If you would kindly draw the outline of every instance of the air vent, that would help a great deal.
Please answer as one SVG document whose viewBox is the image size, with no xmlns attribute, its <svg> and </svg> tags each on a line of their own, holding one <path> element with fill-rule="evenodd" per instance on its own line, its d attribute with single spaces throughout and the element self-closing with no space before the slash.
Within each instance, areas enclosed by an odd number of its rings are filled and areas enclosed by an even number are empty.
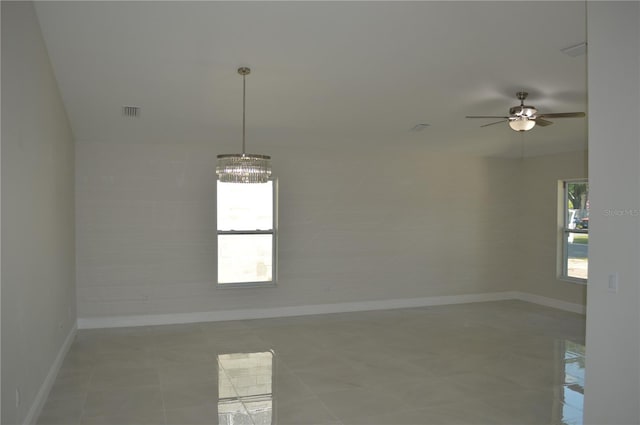
<svg viewBox="0 0 640 425">
<path fill-rule="evenodd" d="M 122 107 L 123 115 L 127 117 L 131 117 L 135 118 L 139 117 L 140 113 L 140 107 L 136 106 L 126 106 L 126 105 Z"/>
<path fill-rule="evenodd" d="M 561 52 L 569 56 L 574 57 L 580 56 L 585 54 L 587 50 L 587 44 L 584 42 L 579 44 L 562 49 L 561 48 Z"/>
<path fill-rule="evenodd" d="M 416 125 L 409 130 L 412 132 L 417 132 L 421 131 L 430 126 L 430 124 L 425 123 L 421 123 Z"/>
</svg>

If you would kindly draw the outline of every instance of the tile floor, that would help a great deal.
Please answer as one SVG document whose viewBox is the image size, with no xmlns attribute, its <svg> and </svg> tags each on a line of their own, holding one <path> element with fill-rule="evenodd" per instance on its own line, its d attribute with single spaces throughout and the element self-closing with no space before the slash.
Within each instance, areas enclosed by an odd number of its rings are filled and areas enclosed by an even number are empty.
<svg viewBox="0 0 640 425">
<path fill-rule="evenodd" d="M 261 424 L 581 424 L 584 357 L 584 317 L 519 301 L 505 301 L 448 306 L 259 320 L 79 331 L 38 420 L 38 424 Z"/>
</svg>

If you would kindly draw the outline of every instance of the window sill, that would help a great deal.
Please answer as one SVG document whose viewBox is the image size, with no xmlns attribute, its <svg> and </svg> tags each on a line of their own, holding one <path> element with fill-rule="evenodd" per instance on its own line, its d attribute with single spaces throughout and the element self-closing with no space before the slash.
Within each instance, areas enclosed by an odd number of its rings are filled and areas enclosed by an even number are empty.
<svg viewBox="0 0 640 425">
<path fill-rule="evenodd" d="M 564 276 L 558 276 L 557 279 L 564 282 L 582 285 L 587 285 L 588 281 L 588 279 L 584 279 L 568 277 Z"/>
<path fill-rule="evenodd" d="M 273 288 L 277 286 L 275 282 L 248 282 L 246 283 L 234 283 L 216 284 L 216 289 L 225 289 L 258 288 Z"/>
</svg>

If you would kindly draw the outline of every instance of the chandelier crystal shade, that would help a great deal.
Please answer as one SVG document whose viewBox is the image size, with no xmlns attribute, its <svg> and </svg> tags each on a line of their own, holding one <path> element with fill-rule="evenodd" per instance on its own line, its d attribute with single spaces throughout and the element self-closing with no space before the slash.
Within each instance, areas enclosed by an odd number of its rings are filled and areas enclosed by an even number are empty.
<svg viewBox="0 0 640 425">
<path fill-rule="evenodd" d="M 270 157 L 265 155 L 251 154 L 223 154 L 218 156 L 218 163 L 216 169 L 219 181 L 227 183 L 265 183 L 269 180 L 271 173 Z"/>
<path fill-rule="evenodd" d="M 217 162 L 216 173 L 219 181 L 227 183 L 266 183 L 269 179 L 271 175 L 271 167 L 270 156 L 255 154 L 249 154 L 245 153 L 245 127 L 246 93 L 246 86 L 245 77 L 250 73 L 250 69 L 246 67 L 242 67 L 238 69 L 238 73 L 243 76 L 243 108 L 242 131 L 242 154 L 222 154 L 217 156 L 218 164 Z"/>
</svg>

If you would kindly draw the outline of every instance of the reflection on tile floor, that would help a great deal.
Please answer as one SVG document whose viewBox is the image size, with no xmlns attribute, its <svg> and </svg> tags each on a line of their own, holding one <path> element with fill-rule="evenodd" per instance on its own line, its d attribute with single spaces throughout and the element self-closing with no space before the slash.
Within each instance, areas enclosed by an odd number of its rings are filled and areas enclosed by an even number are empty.
<svg viewBox="0 0 640 425">
<path fill-rule="evenodd" d="M 582 425 L 582 416 L 584 393 L 585 355 L 585 346 L 569 340 L 564 341 L 559 341 L 560 347 L 558 351 L 563 357 L 560 362 L 561 367 L 564 366 L 564 378 L 561 383 L 557 388 L 561 390 L 559 395 L 556 399 L 556 404 L 555 408 L 560 411 L 554 414 L 563 419 L 563 422 L 568 425 Z"/>
<path fill-rule="evenodd" d="M 40 417 L 38 424 L 254 424 L 395 424 L 581 424 L 584 360 L 584 316 L 517 301 L 498 302 L 259 320 L 80 331 L 65 360 Z"/>
<path fill-rule="evenodd" d="M 222 354 L 218 355 L 218 420 L 219 424 L 259 423 L 265 425 L 271 425 L 273 421 L 273 391 L 272 387 L 274 354 L 271 350 L 267 352 L 239 353 Z"/>
</svg>

